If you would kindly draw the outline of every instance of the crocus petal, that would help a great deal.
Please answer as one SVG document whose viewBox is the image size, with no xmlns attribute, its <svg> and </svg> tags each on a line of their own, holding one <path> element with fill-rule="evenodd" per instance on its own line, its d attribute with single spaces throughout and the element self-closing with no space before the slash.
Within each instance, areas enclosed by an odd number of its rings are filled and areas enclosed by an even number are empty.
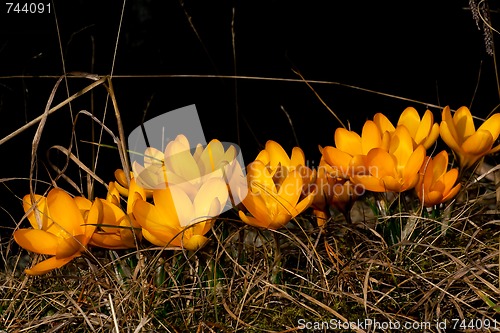
<svg viewBox="0 0 500 333">
<path fill-rule="evenodd" d="M 180 237 L 175 237 L 176 233 L 175 234 L 167 233 L 166 230 L 159 228 L 151 228 L 151 232 L 144 228 L 142 232 L 145 239 L 146 239 L 151 243 L 155 245 L 163 247 L 167 246 L 172 247 L 181 247 Z"/>
<path fill-rule="evenodd" d="M 125 216 L 125 214 L 121 208 L 113 204 L 106 201 L 102 201 L 103 208 L 102 211 L 102 219 L 100 227 L 103 232 L 108 233 L 116 233 L 116 228 L 112 226 L 117 226 L 120 222 Z"/>
<path fill-rule="evenodd" d="M 442 176 L 442 181 L 445 186 L 443 191 L 445 195 L 446 194 L 447 194 L 455 184 L 459 174 L 458 169 L 454 168 L 447 172 Z"/>
<path fill-rule="evenodd" d="M 484 122 L 478 129 L 478 131 L 480 130 L 484 130 L 490 132 L 493 138 L 493 141 L 497 141 L 496 140 L 500 134 L 500 113 L 496 113 L 493 115 Z"/>
<path fill-rule="evenodd" d="M 207 174 L 221 167 L 221 163 L 224 157 L 224 148 L 222 144 L 219 140 L 213 139 L 209 143 L 206 147 L 201 153 L 198 161 L 197 162 L 200 166 L 201 174 Z"/>
<path fill-rule="evenodd" d="M 298 147 L 294 147 L 292 150 L 292 153 L 290 159 L 291 166 L 298 167 L 296 166 L 303 165 L 301 166 L 305 165 L 305 157 L 304 153 L 302 149 Z"/>
<path fill-rule="evenodd" d="M 454 120 L 451 114 L 451 112 L 449 106 L 444 107 L 442 113 L 441 131 L 441 135 L 443 139 L 447 144 L 450 148 L 455 149 L 451 147 L 449 142 L 454 142 L 454 145 L 459 146 L 460 146 L 462 142 L 460 137 L 455 126 Z M 443 129 L 443 125 L 446 125 L 446 134 L 444 137 L 442 131 Z"/>
<path fill-rule="evenodd" d="M 185 150 L 171 155 L 166 156 L 165 161 L 165 165 L 167 169 L 167 176 L 170 183 L 171 179 L 168 175 L 169 171 L 183 178 L 184 180 L 189 181 L 197 179 L 201 176 L 199 168 L 194 158 L 189 150 Z"/>
<path fill-rule="evenodd" d="M 55 257 L 52 257 L 39 263 L 31 268 L 25 270 L 26 274 L 34 276 L 37 275 L 41 275 L 46 273 L 50 271 L 61 267 L 65 265 L 75 258 L 76 257 L 80 255 L 78 254 L 72 257 L 62 258 L 59 259 Z"/>
<path fill-rule="evenodd" d="M 17 244 L 28 251 L 40 254 L 52 255 L 56 255 L 58 243 L 58 237 L 57 237 L 51 233 L 42 230 L 34 229 L 19 229 L 14 232 L 13 237 Z"/>
<path fill-rule="evenodd" d="M 269 152 L 270 160 L 270 165 L 272 169 L 276 168 L 278 164 L 280 164 L 285 167 L 289 167 L 290 165 L 290 159 L 285 151 L 280 144 L 272 140 L 268 140 L 265 146 L 265 150 Z"/>
<path fill-rule="evenodd" d="M 216 178 L 212 178 L 205 182 L 201 187 L 194 201 L 195 218 L 203 220 L 209 218 L 219 215 L 224 207 L 228 199 L 228 192 L 226 183 L 221 179 Z"/>
<path fill-rule="evenodd" d="M 401 192 L 405 190 L 406 190 L 406 188 L 402 182 L 394 177 L 390 176 L 385 176 L 380 179 L 380 182 L 385 190 L 385 192 L 391 192 L 389 191 L 396 192 Z"/>
<path fill-rule="evenodd" d="M 266 166 L 260 160 L 256 160 L 247 166 L 247 178 L 249 181 L 249 185 L 252 190 L 255 191 L 261 188 L 264 190 L 271 192 L 276 192 L 276 187 L 274 183 L 273 179 L 269 171 Z"/>
<path fill-rule="evenodd" d="M 404 168 L 401 176 L 402 177 L 407 190 L 415 186 L 417 180 L 419 176 L 419 172 L 424 162 L 426 153 L 425 148 L 420 144 L 411 155 L 408 160 Z"/>
<path fill-rule="evenodd" d="M 114 233 L 95 233 L 92 237 L 91 241 L 88 243 L 91 245 L 103 248 L 112 249 L 116 250 L 133 248 L 136 246 L 132 238 L 132 242 L 128 241 L 129 240 L 124 241 L 118 234 Z"/>
<path fill-rule="evenodd" d="M 153 232 L 152 230 L 164 230 L 160 233 L 167 233 L 173 235 L 177 234 L 180 228 L 177 218 L 174 220 L 170 219 L 169 216 L 164 215 L 157 207 L 143 200 L 138 200 L 134 206 L 133 213 L 137 221 L 141 226 L 144 229 Z"/>
<path fill-rule="evenodd" d="M 376 124 L 380 130 L 381 133 L 388 132 L 393 132 L 395 129 L 394 125 L 393 125 L 387 117 L 381 113 L 377 113 L 373 118 L 373 120 Z"/>
<path fill-rule="evenodd" d="M 270 215 L 267 209 L 267 204 L 266 199 L 271 196 L 263 194 L 256 194 L 250 191 L 242 202 L 245 207 L 256 219 L 261 220 L 268 220 Z"/>
<path fill-rule="evenodd" d="M 63 233 L 67 233 L 71 236 L 81 234 L 83 233 L 83 227 L 84 221 L 79 209 L 73 198 L 68 194 L 62 190 L 55 188 L 49 192 L 47 199 L 47 204 L 49 209 L 50 217 Z"/>
<path fill-rule="evenodd" d="M 490 132 L 485 130 L 479 130 L 470 136 L 463 142 L 462 147 L 463 151 L 468 154 L 475 155 L 480 157 L 486 154 L 491 148 L 493 144 L 493 138 Z"/>
<path fill-rule="evenodd" d="M 440 133 L 441 137 L 446 144 L 454 151 L 457 153 L 462 152 L 461 143 L 454 135 L 453 132 L 455 131 L 453 123 L 445 122 L 443 121 L 440 126 Z"/>
<path fill-rule="evenodd" d="M 314 195 L 312 194 L 310 194 L 300 201 L 295 207 L 296 214 L 293 217 L 301 213 L 305 210 L 311 206 L 314 199 Z"/>
<path fill-rule="evenodd" d="M 159 150 L 153 147 L 149 147 L 145 149 L 144 156 L 144 167 L 147 168 L 154 165 L 159 166 L 163 165 L 164 157 L 164 153 Z"/>
<path fill-rule="evenodd" d="M 349 166 L 352 158 L 352 156 L 345 152 L 335 147 L 328 146 L 323 149 L 323 156 L 326 162 L 336 170 L 338 170 L 339 176 L 346 178 L 348 174 L 349 170 Z"/>
<path fill-rule="evenodd" d="M 389 152 L 394 155 L 397 161 L 397 170 L 400 171 L 404 168 L 414 149 L 413 146 L 413 141 L 409 131 L 406 127 L 402 126 L 398 126 L 392 136 L 390 144 Z"/>
<path fill-rule="evenodd" d="M 461 184 L 458 184 L 452 188 L 444 197 L 442 200 L 444 202 L 445 202 L 453 198 L 457 195 L 461 188 Z"/>
<path fill-rule="evenodd" d="M 117 169 L 114 173 L 115 178 L 122 187 L 128 187 L 127 176 L 126 178 L 125 172 L 121 169 Z"/>
<path fill-rule="evenodd" d="M 382 138 L 381 133 L 379 129 L 376 124 L 372 121 L 366 121 L 364 125 L 362 130 L 361 141 L 362 154 L 365 155 L 372 149 L 381 147 Z"/>
<path fill-rule="evenodd" d="M 461 106 L 454 114 L 453 119 L 457 133 L 459 138 L 466 138 L 472 135 L 475 131 L 475 127 L 472 116 L 469 109 L 465 106 Z"/>
<path fill-rule="evenodd" d="M 23 206 L 25 213 L 32 209 L 30 213 L 27 216 L 28 219 L 33 228 L 37 229 L 46 230 L 46 231 L 53 222 L 49 218 L 48 213 L 48 209 L 46 203 L 46 198 L 40 195 L 34 194 L 34 203 L 36 203 L 36 209 L 34 206 L 32 210 L 33 204 L 31 200 L 31 195 L 24 195 L 23 202 Z M 39 225 L 36 216 L 37 213 L 40 223 L 40 227 Z"/>
<path fill-rule="evenodd" d="M 83 243 L 86 235 L 78 235 L 64 239 L 65 238 L 58 238 L 58 245 L 56 253 L 56 258 L 59 259 L 71 257 L 80 252 L 84 251 L 84 247 Z"/>
<path fill-rule="evenodd" d="M 384 192 L 387 190 L 386 189 L 381 182 L 379 178 L 369 175 L 364 175 L 358 174 L 360 175 L 355 175 L 351 177 L 351 181 L 352 180 L 354 184 L 357 184 L 361 186 L 365 189 L 369 191 L 376 192 Z"/>
<path fill-rule="evenodd" d="M 384 150 L 380 148 L 375 148 L 370 151 L 366 157 L 366 161 L 369 173 L 375 177 L 380 178 L 386 176 L 394 176 L 396 172 L 396 162 L 394 157 L 390 154 Z"/>
<path fill-rule="evenodd" d="M 195 251 L 201 248 L 207 243 L 208 239 L 207 237 L 200 235 L 194 235 L 191 237 L 183 241 L 182 246 L 187 250 L 191 251 Z"/>
<path fill-rule="evenodd" d="M 299 173 L 295 171 L 291 172 L 281 185 L 278 192 L 278 197 L 283 208 L 287 210 L 292 210 L 297 203 L 301 193 L 302 189 L 302 179 Z"/>
<path fill-rule="evenodd" d="M 335 146 L 340 150 L 352 156 L 354 155 L 363 154 L 361 143 L 361 137 L 356 133 L 352 131 L 348 131 L 347 129 L 343 128 L 337 128 L 334 135 L 335 137 Z"/>
<path fill-rule="evenodd" d="M 399 126 L 401 125 L 406 127 L 408 130 L 411 136 L 416 140 L 420 125 L 421 122 L 420 117 L 416 109 L 412 107 L 407 107 L 402 113 L 397 124 Z M 420 133 L 420 135 L 424 134 L 425 135 L 424 133 Z M 423 132 L 423 127 L 421 131 Z"/>
</svg>

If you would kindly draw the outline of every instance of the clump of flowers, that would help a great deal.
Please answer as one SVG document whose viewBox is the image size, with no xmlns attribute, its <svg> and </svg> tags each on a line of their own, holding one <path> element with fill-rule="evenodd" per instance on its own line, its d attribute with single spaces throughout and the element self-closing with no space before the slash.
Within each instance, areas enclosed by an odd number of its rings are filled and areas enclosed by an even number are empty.
<svg viewBox="0 0 500 333">
<path fill-rule="evenodd" d="M 425 207 L 431 207 L 447 201 L 454 197 L 459 191 L 462 185 L 460 184 L 455 185 L 459 174 L 458 169 L 454 168 L 448 171 L 448 154 L 446 151 L 442 151 L 434 157 L 426 157 L 426 161 L 424 162 L 420 171 L 421 175 L 416 186 L 416 190 L 418 197 Z"/>
<path fill-rule="evenodd" d="M 496 113 L 484 122 L 476 131 L 473 119 L 469 109 L 464 106 L 458 109 L 452 117 L 450 109 L 447 105 L 442 112 L 442 121 L 440 127 L 440 133 L 443 140 L 453 151 L 457 155 L 461 169 L 467 169 L 475 165 L 484 156 L 500 151 L 500 144 L 494 147 L 493 146 L 500 133 L 500 113 Z"/>
<path fill-rule="evenodd" d="M 313 173 L 305 164 L 304 152 L 298 147 L 294 148 L 290 158 L 278 143 L 270 140 L 266 144 L 265 148 L 247 168 L 248 192 L 242 203 L 250 215 L 246 214 L 243 210 L 238 211 L 242 221 L 253 226 L 269 229 L 279 229 L 283 227 L 290 221 L 310 206 L 314 198 L 314 193 L 303 196 L 304 189 L 311 179 Z"/>
<path fill-rule="evenodd" d="M 319 227 L 330 218 L 330 208 L 336 208 L 350 221 L 349 212 L 354 202 L 367 191 L 401 193 L 413 189 L 424 208 L 437 206 L 455 197 L 462 187 L 459 181 L 460 172 L 476 165 L 485 155 L 500 152 L 500 145 L 494 145 L 500 134 L 500 114 L 494 114 L 476 130 L 469 108 L 462 107 L 452 116 L 449 107 L 443 108 L 441 125 L 436 124 L 431 111 L 427 110 L 421 118 L 416 110 L 410 107 L 403 111 L 395 127 L 383 113 L 378 113 L 364 124 L 361 135 L 343 128 L 336 129 L 334 136 L 335 146 L 320 147 L 321 159 L 318 168 L 313 170 L 307 166 L 304 152 L 298 147 L 294 147 L 290 155 L 276 141 L 269 140 L 253 162 L 248 165 L 246 176 L 235 145 L 226 146 L 218 140 L 211 140 L 205 148 L 199 144 L 192 149 L 186 136 L 180 135 L 166 145 L 163 151 L 150 147 L 145 150 L 142 164 L 134 162 L 130 176 L 120 169 L 115 172 L 116 180 L 109 183 L 106 199 L 96 198 L 93 202 L 83 197 L 73 197 L 61 189 L 53 188 L 46 195 L 26 195 L 23 199 L 23 206 L 32 228 L 19 229 L 14 232 L 14 239 L 21 247 L 35 253 L 51 256 L 25 271 L 30 275 L 39 275 L 63 266 L 86 251 L 89 245 L 113 250 L 135 248 L 143 238 L 157 246 L 195 251 L 203 247 L 208 241 L 207 234 L 220 214 L 230 208 L 237 208 L 240 219 L 248 225 L 273 230 L 280 229 L 311 206 Z M 440 136 L 456 155 L 460 167 L 449 169 L 448 153 L 443 151 L 433 157 L 426 156 L 426 152 Z"/>
<path fill-rule="evenodd" d="M 82 197 L 73 198 L 61 189 L 53 188 L 46 197 L 34 194 L 33 201 L 30 195 L 26 195 L 23 199 L 23 206 L 32 228 L 28 229 L 19 229 L 14 232 L 14 240 L 25 249 L 32 252 L 52 256 L 47 259 L 26 270 L 27 275 L 40 275 L 63 266 L 82 254 L 86 250 L 93 233 L 102 216 L 102 202 L 97 198 L 93 203 Z"/>
</svg>

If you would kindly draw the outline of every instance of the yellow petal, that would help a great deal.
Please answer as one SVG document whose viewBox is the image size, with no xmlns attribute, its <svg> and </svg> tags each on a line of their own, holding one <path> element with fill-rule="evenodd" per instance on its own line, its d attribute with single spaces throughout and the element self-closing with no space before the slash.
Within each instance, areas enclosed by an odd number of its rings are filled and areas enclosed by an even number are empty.
<svg viewBox="0 0 500 333">
<path fill-rule="evenodd" d="M 369 173 L 373 176 L 379 178 L 386 176 L 394 176 L 396 173 L 396 162 L 394 156 L 393 156 L 384 150 L 380 148 L 375 148 L 370 151 L 366 157 L 366 161 Z"/>
<path fill-rule="evenodd" d="M 335 147 L 328 146 L 323 149 L 323 156 L 325 160 L 328 164 L 334 168 L 333 172 L 334 171 L 338 171 L 338 176 L 344 177 L 344 178 L 348 177 L 349 172 L 349 168 L 352 156 L 345 152 Z"/>
<path fill-rule="evenodd" d="M 388 132 L 393 132 L 395 129 L 394 125 L 393 125 L 387 117 L 381 113 L 376 113 L 373 119 L 374 123 L 375 122 L 381 133 Z"/>
<path fill-rule="evenodd" d="M 81 234 L 83 233 L 83 227 L 84 221 L 79 209 L 73 198 L 68 194 L 62 190 L 55 188 L 48 193 L 47 202 L 50 216 L 53 221 L 63 232 L 67 233 L 71 236 Z"/>
<path fill-rule="evenodd" d="M 419 129 L 422 133 L 424 129 L 420 129 L 421 123 L 420 117 L 416 109 L 412 107 L 407 107 L 402 113 L 397 124 L 399 126 L 401 125 L 406 127 L 413 138 L 417 141 L 417 136 Z M 420 135 L 426 135 L 428 134 L 420 133 Z M 430 125 L 429 128 L 430 130 Z"/>
<path fill-rule="evenodd" d="M 402 126 L 398 126 L 392 136 L 391 139 L 389 152 L 394 155 L 397 161 L 397 170 L 400 171 L 404 168 L 408 160 L 413 152 L 413 141 L 409 132 L 406 127 Z"/>
<path fill-rule="evenodd" d="M 85 236 L 83 235 L 78 235 L 64 239 L 62 238 L 58 238 L 58 246 L 56 252 L 56 258 L 59 259 L 70 257 L 72 257 L 77 254 L 85 250 L 83 243 Z"/>
<path fill-rule="evenodd" d="M 49 218 L 48 213 L 48 209 L 46 203 L 46 198 L 40 195 L 34 194 L 34 203 L 32 203 L 30 194 L 24 196 L 23 201 L 23 206 L 25 213 L 31 209 L 30 213 L 27 216 L 28 219 L 33 228 L 38 229 L 45 230 L 47 231 L 49 227 L 53 222 Z M 41 225 L 39 226 L 36 216 L 37 214 Z M 32 210 L 33 204 L 36 204 L 36 209 L 34 206 Z"/>
<path fill-rule="evenodd" d="M 153 147 L 147 147 L 144 153 L 144 167 L 147 168 L 151 166 L 159 166 L 163 165 L 164 160 L 164 156 L 163 152 Z"/>
<path fill-rule="evenodd" d="M 276 168 L 278 164 L 280 164 L 285 167 L 289 167 L 290 165 L 290 159 L 285 151 L 280 144 L 272 140 L 268 140 L 266 143 L 265 150 L 268 151 L 270 158 L 270 164 L 272 169 Z"/>
<path fill-rule="evenodd" d="M 81 241 L 84 247 L 86 246 L 91 238 L 96 229 L 98 225 L 102 223 L 103 213 L 103 203 L 102 205 L 103 200 L 96 198 L 86 217 L 85 221 L 85 225 L 82 227 L 84 231 L 83 233 L 84 237 Z"/>
<path fill-rule="evenodd" d="M 180 247 L 181 245 L 180 241 L 181 237 L 174 237 L 178 233 L 172 234 L 168 233 L 164 230 L 159 228 L 152 228 L 150 233 L 147 229 L 143 229 L 143 234 L 144 238 L 148 240 L 152 244 L 163 247 L 167 246 L 172 247 Z"/>
<path fill-rule="evenodd" d="M 443 195 L 441 192 L 437 191 L 431 191 L 427 193 L 424 192 L 425 197 L 424 201 L 424 205 L 427 207 L 432 207 L 432 206 L 440 204 L 443 200 Z"/>
<path fill-rule="evenodd" d="M 291 166 L 292 166 L 296 167 L 300 165 L 304 166 L 306 162 L 305 161 L 305 157 L 304 153 L 302 149 L 298 147 L 294 147 L 292 150 L 292 152 L 290 160 Z"/>
<path fill-rule="evenodd" d="M 500 134 L 500 113 L 496 113 L 493 115 L 484 122 L 478 129 L 478 131 L 481 130 L 489 131 L 493 137 L 493 141 L 496 141 L 498 137 Z"/>
<path fill-rule="evenodd" d="M 314 199 L 314 195 L 312 194 L 310 194 L 307 196 L 298 203 L 295 207 L 296 214 L 292 217 L 294 217 L 299 214 L 300 214 L 305 210 L 311 206 Z"/>
<path fill-rule="evenodd" d="M 456 186 L 452 188 L 449 192 L 445 194 L 444 199 L 443 197 L 442 202 L 445 202 L 453 198 L 457 195 L 461 188 L 461 184 L 457 184 Z"/>
<path fill-rule="evenodd" d="M 206 147 L 202 152 L 199 158 L 198 162 L 200 166 L 201 174 L 207 174 L 213 171 L 222 167 L 221 163 L 223 162 L 224 156 L 224 148 L 222 144 L 219 140 L 213 139 L 209 143 Z"/>
<path fill-rule="evenodd" d="M 117 169 L 116 171 L 115 169 L 114 175 L 119 184 L 123 187 L 128 187 L 128 184 L 126 176 L 123 170 L 121 169 Z"/>
<path fill-rule="evenodd" d="M 462 138 L 464 140 L 476 132 L 475 127 L 472 116 L 468 108 L 462 105 L 455 113 L 453 117 L 454 124 L 457 131 L 458 138 Z"/>
<path fill-rule="evenodd" d="M 41 275 L 46 273 L 50 271 L 61 267 L 68 263 L 76 257 L 80 255 L 79 254 L 72 257 L 63 258 L 59 259 L 55 257 L 52 257 L 39 263 L 33 267 L 25 270 L 26 274 L 35 276 L 36 275 Z"/>
<path fill-rule="evenodd" d="M 453 136 L 454 127 L 453 123 L 445 122 L 443 121 L 440 126 L 440 133 L 441 137 L 446 144 L 454 151 L 458 154 L 462 151 L 461 145 L 461 141 L 458 141 L 454 135 Z"/>
<path fill-rule="evenodd" d="M 400 180 L 400 179 L 390 176 L 385 176 L 380 179 L 380 182 L 385 190 L 385 192 L 391 192 L 389 191 L 396 192 L 401 192 L 407 189 L 404 185 Z"/>
<path fill-rule="evenodd" d="M 174 235 L 178 233 L 180 229 L 181 231 L 177 217 L 175 220 L 171 219 L 172 213 L 168 216 L 164 215 L 158 208 L 143 200 L 138 200 L 135 205 L 133 211 L 134 216 L 143 229 L 148 230 L 153 233 L 153 230 L 159 230 L 159 233 L 163 234 Z"/>
<path fill-rule="evenodd" d="M 455 184 L 457 180 L 459 174 L 458 169 L 454 168 L 444 174 L 442 178 L 442 182 L 444 183 L 444 189 L 443 191 L 444 195 L 448 195 L 452 188 Z"/>
<path fill-rule="evenodd" d="M 365 155 L 372 149 L 381 147 L 382 141 L 382 135 L 379 129 L 376 124 L 372 121 L 367 120 L 365 123 L 362 130 L 361 141 L 362 154 Z"/>
<path fill-rule="evenodd" d="M 415 186 L 419 176 L 419 172 L 424 162 L 425 158 L 426 152 L 425 148 L 420 144 L 411 155 L 408 160 L 403 170 L 402 175 L 405 190 L 412 188 Z"/>
<path fill-rule="evenodd" d="M 58 244 L 58 238 L 51 233 L 42 230 L 34 229 L 19 229 L 14 232 L 13 237 L 17 244 L 28 251 L 40 254 L 52 255 L 56 255 L 57 248 Z"/>
<path fill-rule="evenodd" d="M 132 238 L 132 242 L 126 240 L 124 242 L 120 236 L 115 233 L 94 233 L 90 242 L 88 243 L 91 245 L 103 248 L 112 249 L 116 250 L 123 249 L 135 248 L 135 244 Z"/>
<path fill-rule="evenodd" d="M 256 190 L 260 188 L 266 189 L 267 191 L 276 193 L 276 188 L 272 176 L 267 168 L 260 160 L 256 160 L 247 166 L 247 176 L 249 183 L 249 185 L 252 190 Z"/>
<path fill-rule="evenodd" d="M 351 178 L 354 184 L 361 186 L 365 189 L 369 191 L 378 192 L 386 192 L 386 188 L 383 185 L 379 178 L 375 177 L 371 175 L 364 175 L 358 174 L 360 175 L 353 175 Z"/>
<path fill-rule="evenodd" d="M 119 225 L 120 221 L 125 218 L 125 214 L 121 208 L 107 201 L 102 201 L 102 219 L 100 229 L 105 233 L 116 233 L 117 228 L 111 227 Z"/>
<path fill-rule="evenodd" d="M 168 155 L 165 160 L 165 165 L 167 169 L 167 173 L 171 172 L 181 177 L 186 181 L 194 180 L 200 178 L 201 174 L 197 163 L 191 153 L 189 149 L 184 151 L 178 152 L 172 155 Z M 170 184 L 171 178 L 167 176 L 167 178 Z"/>
<path fill-rule="evenodd" d="M 352 156 L 354 155 L 363 154 L 361 142 L 361 137 L 356 133 L 352 131 L 349 131 L 344 128 L 337 128 L 335 132 L 335 144 L 336 148 Z"/>
<path fill-rule="evenodd" d="M 442 121 L 440 127 L 441 135 L 443 139 L 447 144 L 450 148 L 455 149 L 451 145 L 452 141 L 454 146 L 460 146 L 463 141 L 463 137 L 460 137 L 455 126 L 454 120 L 452 116 L 451 117 L 451 112 L 449 106 L 446 106 L 442 112 Z M 445 124 L 446 130 L 445 136 L 443 134 L 443 127 Z"/>
<path fill-rule="evenodd" d="M 216 178 L 212 178 L 205 182 L 201 187 L 194 200 L 195 218 L 200 219 L 205 219 L 213 217 L 219 215 L 226 204 L 229 196 L 226 183 L 222 179 Z"/>
<path fill-rule="evenodd" d="M 428 149 L 435 143 L 439 136 L 440 132 L 440 128 L 438 124 L 436 123 L 435 122 L 432 126 L 431 130 L 426 139 L 422 140 L 424 141 L 419 143 L 423 144 L 426 149 Z"/>
<path fill-rule="evenodd" d="M 490 132 L 485 130 L 478 130 L 478 131 L 466 139 L 462 146 L 463 151 L 468 154 L 480 156 L 484 156 L 491 148 L 493 144 L 493 140 L 492 136 Z"/>
<path fill-rule="evenodd" d="M 294 170 L 293 172 L 289 173 L 287 177 L 283 182 L 280 187 L 278 191 L 278 197 L 282 208 L 289 212 L 293 209 L 297 203 L 302 191 L 302 179 L 299 173 Z"/>
<path fill-rule="evenodd" d="M 193 236 L 183 242 L 182 245 L 186 250 L 191 251 L 195 251 L 201 248 L 208 242 L 208 238 L 204 236 L 200 235 L 193 235 Z"/>
</svg>

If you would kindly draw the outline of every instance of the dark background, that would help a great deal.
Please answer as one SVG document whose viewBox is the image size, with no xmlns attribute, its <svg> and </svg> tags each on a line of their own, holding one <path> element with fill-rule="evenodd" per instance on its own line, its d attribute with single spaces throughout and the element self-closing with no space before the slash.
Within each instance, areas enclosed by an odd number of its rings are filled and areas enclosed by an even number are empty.
<svg viewBox="0 0 500 333">
<path fill-rule="evenodd" d="M 304 82 L 293 82 L 214 78 L 140 77 L 151 75 L 233 75 L 274 78 L 301 79 L 294 71 L 299 71 L 305 78 L 342 84 L 311 84 L 325 102 L 343 121 L 359 132 L 364 121 L 383 111 L 394 123 L 406 106 L 414 106 L 422 114 L 429 104 L 437 122 L 441 119 L 439 106 L 451 105 L 452 110 L 466 104 L 476 116 L 485 117 L 499 104 L 493 57 L 487 55 L 482 30 L 478 30 L 467 1 L 284 1 L 189 1 L 139 0 L 126 2 L 116 55 L 113 84 L 127 135 L 139 124 L 147 107 L 146 120 L 179 107 L 196 104 L 208 140 L 214 138 L 240 144 L 247 163 L 253 159 L 268 139 L 277 140 L 288 151 L 299 142 L 312 166 L 317 164 L 320 155 L 317 146 L 333 145 L 333 132 L 340 125 Z M 51 5 L 51 14 L 6 13 L 7 6 L 1 3 L 0 30 L 0 138 L 5 136 L 41 114 L 57 79 L 38 76 L 63 74 L 62 56 L 66 72 L 79 71 L 103 75 L 110 74 L 123 3 L 119 1 L 58 1 Z M 36 126 L 0 146 L 3 158 L 1 178 L 28 177 L 31 145 Z M 48 180 L 46 149 L 55 144 L 69 146 L 71 123 L 69 108 L 65 107 L 50 117 L 46 125 L 39 150 L 39 178 Z M 105 91 L 101 87 L 72 103 L 73 112 L 91 109 L 101 118 L 105 104 Z M 106 181 L 111 180 L 113 170 L 120 166 L 116 151 L 107 148 L 100 158 L 98 173 Z M 28 183 L 24 180 L 3 182 L 2 196 L 4 200 L 27 193 Z M 91 121 L 81 118 L 77 128 L 80 140 L 91 140 Z M 70 95 L 91 82 L 83 79 L 69 79 Z M 492 25 L 498 27 L 498 5 L 490 0 Z M 108 126 L 117 132 L 110 102 L 105 120 Z M 81 143 L 82 160 L 89 164 L 89 144 Z M 55 94 L 55 104 L 67 97 L 65 84 Z M 58 164 L 63 160 L 60 155 L 52 153 L 51 160 Z M 5 211 L 13 211 L 8 204 L 3 204 Z M 293 129 L 282 107 L 289 114 Z M 112 143 L 106 135 L 103 142 Z"/>
</svg>

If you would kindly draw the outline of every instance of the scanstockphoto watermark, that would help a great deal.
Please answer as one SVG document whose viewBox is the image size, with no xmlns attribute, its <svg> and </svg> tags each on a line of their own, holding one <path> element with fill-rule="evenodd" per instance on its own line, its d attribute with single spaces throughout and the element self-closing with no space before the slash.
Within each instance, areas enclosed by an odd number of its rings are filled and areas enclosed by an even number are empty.
<svg viewBox="0 0 500 333">
<path fill-rule="evenodd" d="M 430 321 L 400 321 L 396 320 L 380 321 L 375 319 L 367 318 L 365 319 L 359 319 L 355 321 L 344 321 L 337 319 L 333 319 L 326 321 L 312 321 L 304 319 L 299 319 L 297 328 L 301 330 L 314 331 L 319 331 L 354 330 L 358 329 L 373 332 L 384 332 L 389 330 L 400 331 L 418 332 L 433 331 L 435 330 L 443 332 L 450 331 L 472 331 L 476 332 L 481 331 L 498 331 L 500 328 L 500 323 L 496 319 L 482 318 L 461 319 L 455 318 L 429 322 Z"/>
<path fill-rule="evenodd" d="M 404 321 L 404 322 L 396 320 L 392 321 L 380 321 L 375 319 L 368 318 L 364 319 L 360 319 L 353 321 L 343 321 L 339 319 L 332 319 L 325 321 L 309 321 L 305 319 L 299 319 L 297 328 L 301 330 L 314 331 L 323 331 L 350 330 L 366 330 L 374 332 L 384 332 L 390 330 L 415 331 L 425 331 L 429 330 L 433 327 L 441 329 L 446 329 L 446 322 L 439 322 L 433 323 L 429 322 L 409 321 Z"/>
</svg>

